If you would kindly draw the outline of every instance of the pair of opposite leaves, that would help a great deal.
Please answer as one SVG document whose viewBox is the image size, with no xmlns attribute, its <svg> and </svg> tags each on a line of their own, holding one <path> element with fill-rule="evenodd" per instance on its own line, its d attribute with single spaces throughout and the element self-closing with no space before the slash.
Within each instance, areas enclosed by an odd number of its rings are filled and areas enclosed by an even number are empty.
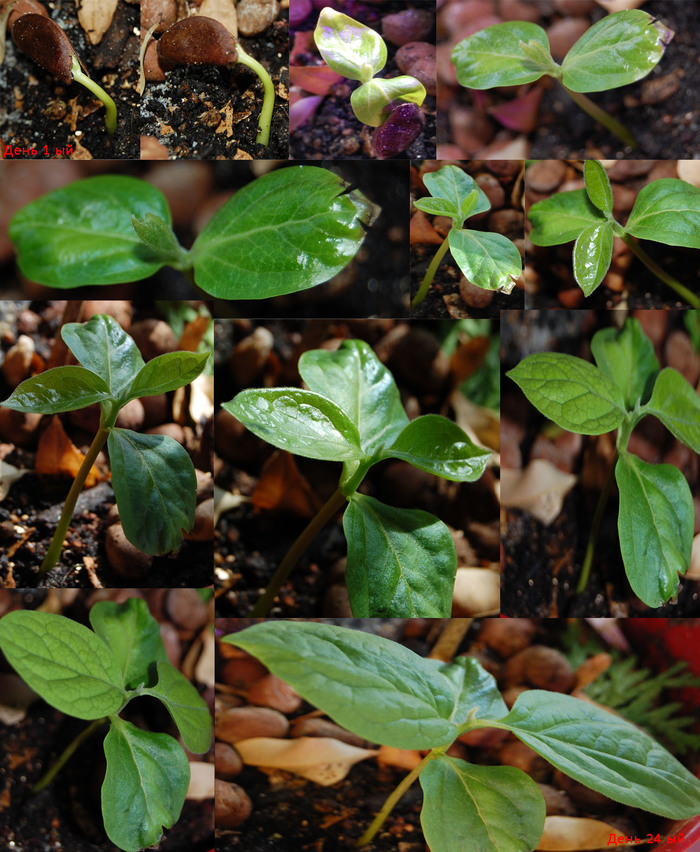
<svg viewBox="0 0 700 852">
<path fill-rule="evenodd" d="M 151 276 L 166 264 L 193 275 L 195 283 L 208 294 L 223 299 L 261 299 L 306 289 L 331 278 L 348 264 L 358 251 L 368 228 L 381 212 L 364 195 L 328 170 L 309 166 L 293 166 L 266 174 L 239 190 L 205 225 L 190 250 L 181 248 L 173 231 L 170 211 L 163 193 L 143 180 L 121 176 L 89 177 L 41 197 L 20 210 L 10 222 L 9 235 L 17 251 L 19 267 L 27 278 L 48 286 L 62 288 L 132 282 Z"/>
</svg>

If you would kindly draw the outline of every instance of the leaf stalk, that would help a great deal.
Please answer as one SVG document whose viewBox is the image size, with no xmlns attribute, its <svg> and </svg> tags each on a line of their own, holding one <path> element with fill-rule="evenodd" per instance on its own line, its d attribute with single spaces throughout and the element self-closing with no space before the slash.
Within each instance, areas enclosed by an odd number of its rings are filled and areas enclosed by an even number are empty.
<svg viewBox="0 0 700 852">
<path fill-rule="evenodd" d="M 274 106 L 275 92 L 273 83 L 268 73 L 260 63 L 245 52 L 238 42 L 237 49 L 237 62 L 247 66 L 257 74 L 263 84 L 264 94 L 259 123 L 259 131 L 256 137 L 256 142 L 264 146 L 268 145 L 270 136 L 272 115 Z"/>
<path fill-rule="evenodd" d="M 449 248 L 449 233 L 448 233 L 429 265 L 423 280 L 418 290 L 411 303 L 411 308 L 415 308 L 422 303 L 426 296 L 439 266 L 444 256 Z"/>
<path fill-rule="evenodd" d="M 569 89 L 562 83 L 561 85 L 574 102 L 590 116 L 604 126 L 625 144 L 635 150 L 638 148 L 638 143 L 626 126 L 614 118 L 588 98 L 583 93 L 575 92 Z"/>
<path fill-rule="evenodd" d="M 606 480 L 598 500 L 594 514 L 591 530 L 576 591 L 580 595 L 586 588 L 589 577 L 598 536 L 611 488 L 615 469 L 619 455 L 619 451 L 616 451 L 613 461 L 608 472 Z"/>
<path fill-rule="evenodd" d="M 32 793 L 36 794 L 47 787 L 65 764 L 80 746 L 86 740 L 91 736 L 104 724 L 108 721 L 108 717 L 103 717 L 90 722 L 92 723 L 73 739 L 49 769 L 42 777 L 32 788 Z"/>
<path fill-rule="evenodd" d="M 673 289 L 676 293 L 688 302 L 695 309 L 700 308 L 700 298 L 662 268 L 652 259 L 633 236 L 629 234 L 623 234 L 622 239 L 641 262 L 655 275 L 663 282 Z"/>
</svg>

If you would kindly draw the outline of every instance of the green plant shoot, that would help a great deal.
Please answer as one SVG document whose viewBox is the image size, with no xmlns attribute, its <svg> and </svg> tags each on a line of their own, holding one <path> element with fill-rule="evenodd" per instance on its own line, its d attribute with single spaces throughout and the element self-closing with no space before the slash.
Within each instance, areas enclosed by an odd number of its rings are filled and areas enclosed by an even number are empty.
<svg viewBox="0 0 700 852">
<path fill-rule="evenodd" d="M 208 221 L 189 250 L 181 247 L 173 231 L 170 212 L 163 194 L 145 181 L 125 176 L 101 176 L 84 179 L 47 194 L 21 209 L 10 221 L 9 231 L 23 275 L 36 282 L 61 289 L 84 286 L 133 282 L 149 277 L 167 265 L 183 271 L 207 294 L 224 299 L 260 299 L 305 290 L 330 279 L 350 262 L 361 246 L 366 230 L 381 212 L 358 190 L 349 191 L 349 185 L 330 171 L 316 167 L 300 166 L 277 170 L 253 181 L 239 191 Z"/>
<path fill-rule="evenodd" d="M 676 467 L 666 464 L 648 464 L 627 450 L 632 429 L 647 415 L 655 416 L 674 436 L 696 453 L 700 453 L 700 397 L 682 375 L 670 367 L 660 371 L 653 346 L 636 319 L 628 319 L 620 331 L 613 328 L 600 329 L 592 338 L 591 349 L 597 365 L 563 353 L 545 353 L 529 355 L 507 374 L 537 409 L 561 428 L 583 435 L 599 435 L 617 429 L 616 457 L 597 507 L 577 591 L 584 591 L 591 567 L 598 529 L 602 520 L 614 470 L 619 493 L 618 532 L 623 563 L 632 590 L 648 607 L 658 607 L 673 597 L 690 562 L 694 524 L 693 498 L 687 480 Z"/>
<path fill-rule="evenodd" d="M 36 793 L 50 782 L 81 742 L 105 724 L 110 724 L 104 743 L 106 770 L 101 796 L 104 825 L 108 838 L 123 852 L 137 852 L 159 842 L 163 829 L 171 827 L 179 818 L 190 780 L 189 762 L 183 749 L 171 735 L 142 730 L 120 716 L 129 701 L 140 696 L 152 696 L 163 703 L 177 727 L 185 747 L 196 754 L 208 751 L 213 729 L 209 709 L 192 684 L 169 663 L 157 622 L 150 614 L 144 600 L 133 597 L 123 604 L 105 601 L 94 604 L 89 613 L 92 630 L 64 616 L 24 610 L 11 612 L 0 619 L 0 648 L 21 678 L 49 704 L 64 713 L 93 723 L 70 744 L 35 789 Z"/>
<path fill-rule="evenodd" d="M 636 149 L 637 143 L 626 127 L 592 102 L 583 93 L 604 91 L 631 84 L 645 77 L 658 64 L 674 34 L 659 21 L 641 10 L 627 10 L 610 14 L 591 27 L 571 48 L 560 65 L 551 57 L 547 34 L 543 28 L 531 22 L 514 21 L 493 25 L 459 42 L 451 52 L 460 85 L 478 90 L 532 83 L 544 76 L 550 76 L 557 80 L 577 104 L 627 145 Z"/>
<path fill-rule="evenodd" d="M 466 278 L 473 284 L 487 290 L 500 290 L 507 294 L 511 292 L 517 279 L 522 274 L 522 259 L 516 246 L 503 235 L 462 228 L 465 219 L 490 209 L 491 205 L 487 197 L 474 180 L 458 166 L 447 165 L 425 175 L 423 181 L 432 197 L 415 200 L 414 207 L 430 214 L 451 217 L 452 226 L 446 238 L 438 249 L 412 302 L 412 308 L 417 307 L 424 299 L 445 253 L 449 250 Z"/>
<path fill-rule="evenodd" d="M 222 406 L 257 436 L 282 449 L 310 458 L 344 462 L 338 489 L 296 540 L 252 614 L 265 616 L 285 580 L 312 538 L 347 503 L 342 523 L 348 544 L 346 579 L 353 614 L 358 617 L 383 616 L 449 617 L 457 563 L 453 539 L 446 525 L 426 511 L 393 508 L 357 491 L 368 470 L 382 459 L 397 458 L 451 481 L 467 482 L 479 479 L 491 453 L 473 444 L 457 424 L 432 413 L 409 422 L 392 376 L 365 341 L 348 340 L 336 351 L 315 350 L 305 352 L 299 360 L 299 372 L 309 390 L 291 387 L 244 390 Z"/>
<path fill-rule="evenodd" d="M 55 534 L 41 566 L 43 575 L 57 563 L 76 503 L 90 469 L 103 446 L 108 445 L 113 487 L 125 536 L 140 550 L 151 555 L 167 553 L 180 545 L 183 533 L 193 527 L 196 496 L 196 478 L 193 464 L 185 448 L 168 436 L 141 434 L 115 425 L 119 411 L 131 400 L 166 393 L 189 383 L 203 371 L 209 354 L 178 352 L 162 354 L 145 364 L 134 341 L 113 318 L 107 315 L 96 315 L 84 324 L 68 323 L 61 328 L 61 337 L 82 366 L 55 367 L 22 382 L 2 404 L 15 411 L 51 414 L 77 410 L 99 402 L 101 411 L 100 426 L 69 492 Z"/>
<path fill-rule="evenodd" d="M 614 220 L 612 188 L 606 171 L 598 160 L 586 160 L 584 166 L 585 189 L 562 192 L 532 205 L 528 215 L 533 227 L 528 238 L 537 246 L 557 245 L 575 240 L 573 255 L 573 275 L 586 296 L 590 296 L 603 280 L 611 263 L 614 237 L 620 237 L 648 269 L 694 307 L 700 307 L 700 298 L 659 266 L 639 244 L 638 238 L 652 240 L 666 245 L 700 249 L 700 189 L 682 180 L 664 177 L 648 184 L 639 192 L 625 227 Z"/>
<path fill-rule="evenodd" d="M 446 749 L 464 732 L 481 728 L 496 728 L 510 732 L 565 774 L 618 802 L 675 819 L 691 818 L 700 812 L 700 780 L 641 729 L 594 704 L 563 694 L 535 689 L 522 692 L 509 713 L 494 679 L 475 659 L 462 656 L 448 664 L 418 656 L 401 645 L 377 636 L 332 625 L 271 620 L 248 628 L 222 640 L 247 651 L 338 724 L 372 742 L 401 749 L 429 751 L 411 773 L 398 785 L 357 845 L 369 844 L 400 797 L 418 777 L 423 791 L 421 823 L 427 845 L 441 852 L 527 852 L 538 847 L 545 820 L 545 801 L 536 783 L 522 770 L 507 766 L 480 766 L 447 756 Z"/>
</svg>

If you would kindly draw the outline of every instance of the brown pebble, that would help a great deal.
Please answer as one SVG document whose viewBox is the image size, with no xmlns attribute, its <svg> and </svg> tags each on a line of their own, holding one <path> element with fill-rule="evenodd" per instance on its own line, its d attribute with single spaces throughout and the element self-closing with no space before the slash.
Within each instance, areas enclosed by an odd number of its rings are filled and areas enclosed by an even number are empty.
<svg viewBox="0 0 700 852">
<path fill-rule="evenodd" d="M 130 579 L 136 579 L 141 577 L 151 568 L 153 557 L 140 551 L 127 539 L 121 524 L 114 524 L 108 527 L 105 538 L 105 546 L 108 560 L 110 565 L 119 576 Z"/>
<path fill-rule="evenodd" d="M 123 428 L 138 431 L 142 429 L 145 417 L 144 407 L 140 399 L 132 399 L 121 408 L 117 416 L 115 425 L 119 428 Z"/>
<path fill-rule="evenodd" d="M 536 192 L 546 193 L 553 192 L 565 178 L 567 168 L 566 163 L 560 160 L 542 160 L 531 165 L 527 170 L 525 174 L 525 180 L 526 186 L 530 187 Z"/>
<path fill-rule="evenodd" d="M 575 308 L 581 305 L 585 297 L 585 295 L 579 287 L 560 290 L 557 296 L 558 300 L 564 307 L 571 308 Z"/>
<path fill-rule="evenodd" d="M 208 608 L 195 589 L 173 589 L 168 592 L 166 599 L 166 611 L 170 619 L 179 627 L 193 632 L 201 629 L 208 622 Z"/>
<path fill-rule="evenodd" d="M 279 678 L 271 673 L 253 684 L 249 690 L 247 696 L 249 701 L 254 704 L 275 709 L 285 713 L 295 712 L 301 705 L 301 699 L 294 689 Z"/>
<path fill-rule="evenodd" d="M 483 288 L 473 284 L 463 275 L 461 275 L 459 285 L 460 296 L 467 306 L 477 309 L 487 308 L 493 300 L 494 296 L 494 291 Z"/>
<path fill-rule="evenodd" d="M 166 423 L 158 426 L 155 426 L 146 430 L 147 434 L 158 435 L 163 435 L 171 438 L 181 445 L 183 445 L 185 441 L 185 433 L 183 428 L 177 423 Z"/>
<path fill-rule="evenodd" d="M 506 660 L 529 645 L 536 630 L 536 625 L 532 620 L 525 618 L 502 619 L 494 618 L 486 618 L 481 621 L 481 627 L 478 637 L 480 644 L 485 644 Z"/>
<path fill-rule="evenodd" d="M 346 584 L 344 582 L 331 584 L 326 591 L 323 603 L 323 615 L 329 617 L 352 617 L 352 611 L 350 605 L 349 595 Z"/>
<path fill-rule="evenodd" d="M 459 736 L 458 740 L 464 744 L 474 748 L 492 748 L 500 746 L 510 735 L 508 731 L 494 728 L 482 728 L 469 731 Z"/>
<path fill-rule="evenodd" d="M 557 11 L 564 15 L 571 16 L 588 16 L 593 10 L 597 8 L 595 0 L 554 0 L 554 5 Z"/>
<path fill-rule="evenodd" d="M 501 0 L 499 7 L 499 11 L 501 16 L 504 21 L 509 21 L 513 20 L 535 22 L 539 21 L 541 14 L 538 4 L 534 4 L 528 0 Z"/>
<path fill-rule="evenodd" d="M 215 823 L 217 827 L 229 829 L 238 827 L 249 817 L 252 811 L 252 803 L 246 792 L 237 785 L 217 778 L 215 782 Z"/>
<path fill-rule="evenodd" d="M 552 769 L 551 765 L 533 749 L 521 741 L 517 740 L 505 744 L 499 751 L 499 761 L 504 765 L 513 766 L 525 772 L 536 781 L 545 781 L 550 777 Z"/>
<path fill-rule="evenodd" d="M 216 777 L 226 780 L 230 780 L 241 772 L 243 767 L 242 761 L 238 753 L 231 745 L 221 742 L 215 742 L 215 767 Z"/>
<path fill-rule="evenodd" d="M 280 712 L 271 708 L 246 706 L 230 708 L 220 713 L 215 722 L 215 735 L 216 739 L 232 745 L 239 741 L 256 737 L 263 737 L 282 738 L 286 736 L 289 725 L 287 718 Z"/>
<path fill-rule="evenodd" d="M 212 541 L 214 529 L 214 499 L 212 497 L 197 504 L 195 511 L 195 521 L 192 530 L 184 535 L 185 539 L 189 541 Z"/>
<path fill-rule="evenodd" d="M 19 447 L 27 448 L 35 444 L 37 439 L 37 430 L 43 415 L 36 413 L 24 413 L 0 406 L 0 439 L 12 443 Z"/>
<path fill-rule="evenodd" d="M 556 788 L 548 784 L 538 783 L 538 786 L 545 800 L 546 810 L 547 816 L 562 815 L 575 816 L 577 813 L 575 806 L 567 794 L 562 790 Z"/>
<path fill-rule="evenodd" d="M 326 719 L 318 718 L 310 718 L 306 717 L 292 723 L 290 734 L 293 738 L 297 738 L 306 736 L 311 737 L 327 737 L 335 739 L 360 748 L 367 748 L 368 744 L 366 740 Z"/>
<path fill-rule="evenodd" d="M 33 357 L 35 352 L 35 348 L 33 339 L 27 335 L 21 334 L 18 338 L 16 343 L 7 351 L 2 367 L 2 372 L 11 388 L 16 388 L 23 380 L 29 376 Z"/>
<path fill-rule="evenodd" d="M 144 360 L 148 361 L 159 355 L 176 351 L 178 347 L 177 339 L 171 327 L 165 322 L 158 319 L 152 318 L 135 322 L 131 329 L 131 334 Z"/>
<path fill-rule="evenodd" d="M 521 211 L 513 209 L 504 208 L 500 210 L 495 211 L 488 216 L 487 222 L 489 231 L 507 236 L 515 237 L 522 234 L 523 230 L 523 215 Z"/>
<path fill-rule="evenodd" d="M 222 682 L 236 687 L 241 690 L 247 691 L 251 683 L 267 675 L 267 669 L 257 659 L 250 657 L 227 659 L 218 667 L 217 678 Z M 221 656 L 223 657 L 230 646 L 223 644 L 219 646 Z"/>
<path fill-rule="evenodd" d="M 239 0 L 237 7 L 239 33 L 245 36 L 256 35 L 263 32 L 277 18 L 279 11 L 279 5 L 278 0 Z"/>
<path fill-rule="evenodd" d="M 666 366 L 673 368 L 680 372 L 691 385 L 695 386 L 700 378 L 700 358 L 694 349 L 686 332 L 679 330 L 674 330 L 669 334 L 664 347 Z"/>
<path fill-rule="evenodd" d="M 144 428 L 149 428 L 166 422 L 172 415 L 169 410 L 167 394 L 158 394 L 153 396 L 142 397 L 141 401 L 144 411 Z"/>
<path fill-rule="evenodd" d="M 575 675 L 567 658 L 559 650 L 541 645 L 534 645 L 517 653 L 508 660 L 505 667 L 505 679 L 508 685 L 529 684 L 534 687 L 562 693 L 569 693 L 575 684 Z"/>
<path fill-rule="evenodd" d="M 571 800 L 584 809 L 593 813 L 608 813 L 619 807 L 613 800 L 575 780 L 558 769 L 554 771 L 553 782 L 567 793 Z"/>
<path fill-rule="evenodd" d="M 396 13 L 385 15 L 382 19 L 382 34 L 385 40 L 399 47 L 410 42 L 425 40 L 430 34 L 433 27 L 433 13 L 426 9 L 405 9 Z"/>
<path fill-rule="evenodd" d="M 586 18 L 576 17 L 567 17 L 554 22 L 546 31 L 549 39 L 551 54 L 555 60 L 561 61 L 575 43 L 589 28 L 589 23 Z"/>
<path fill-rule="evenodd" d="M 148 31 L 154 24 L 159 23 L 154 33 L 162 33 L 169 26 L 177 21 L 177 10 L 175 0 L 141 0 L 140 11 L 140 26 L 143 31 Z"/>
<path fill-rule="evenodd" d="M 165 82 L 165 73 L 160 65 L 157 49 L 157 41 L 151 39 L 147 45 L 143 61 L 143 68 L 146 81 L 151 82 Z M 151 140 L 166 151 L 166 156 L 151 156 L 147 159 L 168 159 L 167 148 L 160 143 L 153 137 L 141 137 L 143 146 L 143 139 Z M 160 149 L 152 145 L 154 153 L 159 153 Z"/>
<path fill-rule="evenodd" d="M 169 152 L 167 147 L 158 141 L 155 137 L 145 136 L 140 136 L 140 160 L 169 160 Z"/>
<path fill-rule="evenodd" d="M 500 182 L 494 175 L 486 172 L 482 172 L 475 177 L 476 184 L 484 193 L 490 202 L 492 210 L 496 210 L 503 207 L 505 203 L 505 192 Z"/>
<path fill-rule="evenodd" d="M 239 385 L 243 387 L 251 385 L 257 378 L 261 372 L 272 350 L 274 343 L 274 337 L 271 331 L 263 326 L 259 326 L 249 335 L 235 345 L 230 362 L 232 376 Z"/>
</svg>

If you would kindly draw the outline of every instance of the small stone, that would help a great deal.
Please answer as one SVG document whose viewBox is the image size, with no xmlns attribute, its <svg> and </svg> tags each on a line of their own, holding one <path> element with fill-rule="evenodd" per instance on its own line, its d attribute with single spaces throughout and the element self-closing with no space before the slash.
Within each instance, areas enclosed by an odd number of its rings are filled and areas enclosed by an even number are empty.
<svg viewBox="0 0 700 852">
<path fill-rule="evenodd" d="M 494 291 L 485 289 L 477 286 L 472 283 L 463 275 L 461 274 L 459 288 L 461 298 L 469 307 L 477 309 L 489 307 L 494 297 Z"/>
<path fill-rule="evenodd" d="M 579 287 L 560 290 L 557 295 L 558 300 L 564 307 L 571 308 L 575 308 L 581 305 L 585 297 L 585 295 Z"/>
<path fill-rule="evenodd" d="M 35 348 L 33 339 L 27 335 L 21 334 L 14 345 L 7 351 L 2 367 L 2 372 L 11 388 L 16 388 L 24 379 L 28 377 L 31 369 L 32 360 L 35 352 Z"/>
<path fill-rule="evenodd" d="M 397 51 L 395 59 L 399 68 L 403 73 L 414 77 L 422 83 L 428 94 L 435 95 L 437 90 L 436 79 L 436 50 L 434 46 L 423 42 L 411 42 L 406 44 Z"/>
<path fill-rule="evenodd" d="M 100 314 L 105 314 L 114 318 L 125 331 L 130 331 L 133 313 L 133 307 L 130 302 L 122 300 L 87 300 L 82 303 L 82 317 L 85 322 L 93 316 Z"/>
<path fill-rule="evenodd" d="M 177 339 L 171 327 L 165 322 L 159 319 L 151 318 L 134 323 L 130 333 L 145 361 L 149 361 L 159 355 L 176 351 L 178 347 Z"/>
<path fill-rule="evenodd" d="M 588 16 L 596 7 L 595 0 L 554 0 L 554 5 L 557 11 L 564 15 L 571 16 Z"/>
<path fill-rule="evenodd" d="M 229 829 L 239 826 L 252 814 L 252 803 L 246 792 L 240 787 L 227 781 L 217 779 L 215 783 L 215 823 L 217 827 Z"/>
<path fill-rule="evenodd" d="M 26 309 L 21 311 L 17 319 L 17 329 L 20 334 L 33 334 L 38 330 L 41 320 L 40 316 L 32 310 Z"/>
<path fill-rule="evenodd" d="M 700 377 L 700 359 L 694 349 L 686 332 L 679 330 L 674 330 L 668 336 L 664 350 L 666 365 L 680 372 L 689 383 L 694 387 Z"/>
<path fill-rule="evenodd" d="M 128 579 L 139 579 L 151 568 L 153 558 L 137 549 L 126 537 L 121 523 L 108 526 L 105 538 L 105 546 L 108 560 L 110 565 L 119 576 Z"/>
<path fill-rule="evenodd" d="M 157 42 L 154 40 L 150 40 L 144 55 L 143 66 L 145 79 L 149 82 L 165 82 L 165 73 L 160 65 L 157 50 Z M 166 151 L 166 156 L 151 156 L 147 159 L 167 159 L 167 147 L 160 145 Z M 151 140 L 159 145 L 161 144 L 153 137 L 142 137 L 142 146 L 144 139 Z M 153 152 L 158 152 L 155 148 Z"/>
<path fill-rule="evenodd" d="M 140 160 L 169 160 L 169 152 L 167 147 L 158 141 L 155 137 L 145 136 L 140 136 Z"/>
<path fill-rule="evenodd" d="M 490 214 L 487 220 L 489 231 L 511 237 L 515 237 L 523 232 L 523 215 L 521 211 L 513 209 L 505 209 L 497 210 Z"/>
<path fill-rule="evenodd" d="M 506 664 L 505 673 L 506 682 L 510 685 L 528 684 L 534 687 L 562 693 L 568 693 L 573 689 L 575 682 L 575 676 L 572 668 L 566 657 L 559 651 L 551 647 L 540 645 L 533 645 L 512 656 Z"/>
<path fill-rule="evenodd" d="M 158 24 L 154 32 L 160 34 L 177 20 L 177 10 L 175 0 L 141 0 L 140 9 L 141 13 L 140 26 L 143 31 L 148 31 L 154 24 Z"/>
<path fill-rule="evenodd" d="M 218 741 L 215 745 L 215 765 L 216 777 L 226 780 L 230 780 L 242 771 L 243 765 L 239 755 L 231 745 Z"/>
<path fill-rule="evenodd" d="M 143 404 L 140 399 L 133 399 L 121 408 L 117 416 L 115 425 L 119 428 L 130 429 L 134 431 L 140 431 L 143 426 L 145 417 Z"/>
<path fill-rule="evenodd" d="M 478 186 L 484 193 L 487 197 L 491 205 L 492 210 L 496 210 L 502 208 L 505 203 L 505 192 L 501 184 L 496 177 L 488 173 L 481 173 L 476 176 L 475 180 Z"/>
<path fill-rule="evenodd" d="M 553 192 L 565 178 L 567 169 L 566 163 L 561 160 L 541 160 L 531 165 L 527 170 L 525 176 L 526 185 L 534 190 L 538 193 L 546 193 Z"/>
<path fill-rule="evenodd" d="M 319 718 L 302 717 L 298 723 L 293 722 L 290 734 L 292 738 L 309 737 L 326 737 L 336 739 L 359 748 L 367 748 L 368 744 L 366 740 L 359 736 L 339 726 L 330 720 Z"/>
<path fill-rule="evenodd" d="M 295 27 L 302 23 L 309 15 L 313 9 L 310 0 L 293 0 L 289 5 L 289 20 L 290 26 Z"/>
<path fill-rule="evenodd" d="M 234 379 L 240 386 L 245 387 L 251 385 L 257 378 L 261 372 L 272 350 L 274 343 L 274 336 L 270 330 L 262 326 L 258 326 L 253 332 L 235 345 L 230 362 L 231 372 Z"/>
<path fill-rule="evenodd" d="M 501 0 L 499 6 L 499 10 L 501 17 L 504 21 L 519 21 L 538 22 L 542 13 L 538 4 L 530 2 L 530 0 Z"/>
<path fill-rule="evenodd" d="M 480 644 L 485 644 L 503 658 L 507 659 L 529 646 L 537 628 L 535 622 L 526 618 L 518 618 L 516 619 L 484 619 L 481 623 L 481 628 L 477 638 Z"/>
<path fill-rule="evenodd" d="M 497 611 L 500 605 L 500 579 L 497 573 L 484 568 L 466 567 L 457 569 L 452 605 L 452 617 L 470 617 L 483 613 Z"/>
<path fill-rule="evenodd" d="M 286 736 L 289 726 L 288 720 L 282 713 L 270 708 L 245 706 L 232 708 L 225 710 L 218 715 L 215 722 L 215 735 L 216 739 L 232 745 L 240 741 L 256 737 L 263 737 L 282 738 Z"/>
<path fill-rule="evenodd" d="M 402 11 L 384 16 L 382 20 L 382 34 L 385 40 L 399 47 L 413 41 L 420 41 L 426 39 L 430 34 L 433 28 L 433 13 L 426 9 L 404 9 Z"/>
<path fill-rule="evenodd" d="M 43 415 L 36 413 L 24 413 L 0 406 L 0 438 L 19 447 L 28 448 L 36 444 L 37 431 Z"/>
<path fill-rule="evenodd" d="M 445 32 L 451 35 L 460 32 L 475 20 L 493 18 L 495 24 L 500 20 L 493 13 L 492 3 L 487 0 L 471 0 L 467 3 L 448 3 L 441 6 L 438 15 L 438 25 L 440 32 Z"/>
<path fill-rule="evenodd" d="M 211 473 L 195 469 L 195 471 L 197 482 L 197 503 L 199 503 L 214 496 L 214 481 Z"/>
<path fill-rule="evenodd" d="M 464 154 L 471 155 L 477 152 L 482 148 L 494 137 L 494 126 L 485 114 L 467 107 L 453 107 L 449 113 L 449 121 L 454 141 Z"/>
<path fill-rule="evenodd" d="M 325 594 L 323 604 L 323 615 L 327 617 L 338 617 L 347 618 L 352 617 L 348 590 L 345 582 L 330 584 Z"/>
<path fill-rule="evenodd" d="M 237 6 L 239 32 L 246 37 L 261 33 L 276 20 L 279 12 L 279 5 L 278 0 L 240 0 Z"/>
<path fill-rule="evenodd" d="M 168 616 L 174 624 L 183 629 L 195 632 L 201 629 L 209 619 L 207 607 L 195 589 L 173 589 L 168 591 L 165 606 Z"/>
<path fill-rule="evenodd" d="M 152 396 L 142 397 L 141 401 L 144 411 L 144 428 L 149 428 L 166 422 L 171 415 L 168 409 L 168 399 L 165 393 Z"/>
<path fill-rule="evenodd" d="M 613 198 L 613 207 L 615 212 L 627 212 L 631 210 L 635 202 L 637 193 L 631 187 L 618 183 L 611 183 Z"/>
<path fill-rule="evenodd" d="M 504 765 L 511 766 L 521 770 L 530 776 L 534 781 L 543 782 L 550 777 L 552 770 L 551 765 L 533 749 L 521 741 L 507 742 L 500 750 L 498 754 L 499 762 Z"/>
<path fill-rule="evenodd" d="M 184 539 L 191 541 L 212 541 L 214 530 L 214 500 L 213 497 L 197 504 L 195 511 L 195 521 L 192 530 L 184 535 Z"/>
</svg>

